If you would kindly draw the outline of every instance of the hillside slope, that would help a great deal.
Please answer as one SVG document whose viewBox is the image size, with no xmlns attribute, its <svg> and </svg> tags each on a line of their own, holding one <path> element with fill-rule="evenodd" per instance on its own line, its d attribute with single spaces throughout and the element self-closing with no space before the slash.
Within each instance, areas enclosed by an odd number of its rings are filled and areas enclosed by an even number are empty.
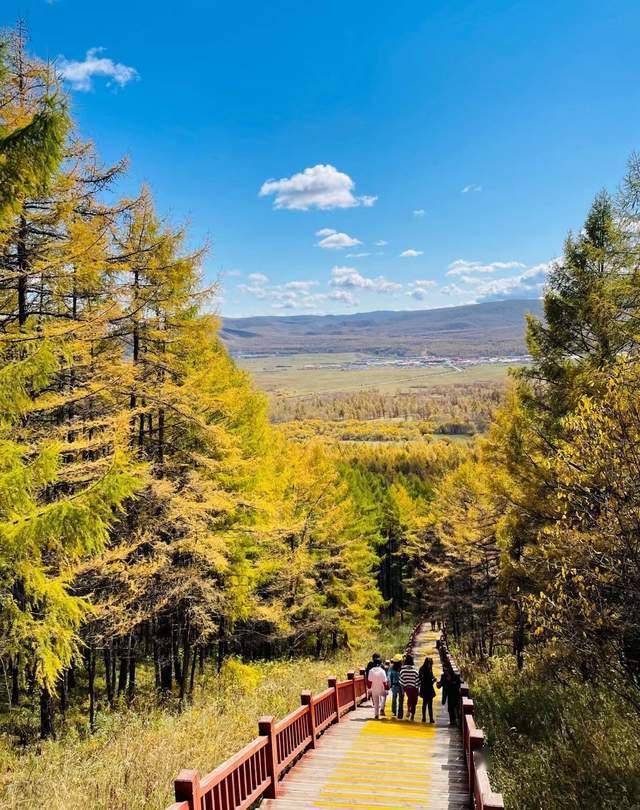
<svg viewBox="0 0 640 810">
<path fill-rule="evenodd" d="M 224 318 L 221 335 L 232 353 L 323 353 L 361 351 L 379 354 L 475 357 L 491 355 L 519 355 L 525 353 L 524 332 L 526 312 L 541 315 L 542 309 L 540 300 L 511 300 L 439 309 L 412 311 L 380 311 L 343 315 L 260 316 L 244 318 Z"/>
</svg>

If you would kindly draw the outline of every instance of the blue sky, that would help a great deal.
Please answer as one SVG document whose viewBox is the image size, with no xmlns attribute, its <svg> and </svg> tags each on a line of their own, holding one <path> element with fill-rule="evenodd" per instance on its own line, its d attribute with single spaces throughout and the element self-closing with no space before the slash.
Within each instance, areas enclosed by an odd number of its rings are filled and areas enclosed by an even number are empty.
<svg viewBox="0 0 640 810">
<path fill-rule="evenodd" d="M 284 314 L 438 307 L 502 297 L 537 297 L 549 261 L 560 253 L 568 228 L 579 228 L 592 197 L 602 187 L 616 188 L 631 150 L 640 148 L 639 0 L 541 2 L 537 0 L 396 0 L 392 3 L 329 0 L 315 4 L 286 0 L 275 3 L 121 0 L 92 4 L 71 0 L 3 0 L 0 23 L 9 27 L 19 15 L 28 21 L 34 53 L 56 59 L 67 80 L 82 131 L 94 140 L 106 161 L 128 154 L 132 165 L 123 193 L 146 181 L 153 189 L 159 210 L 176 222 L 189 222 L 194 242 L 208 240 L 207 279 L 222 279 L 221 311 L 227 315 Z"/>
</svg>

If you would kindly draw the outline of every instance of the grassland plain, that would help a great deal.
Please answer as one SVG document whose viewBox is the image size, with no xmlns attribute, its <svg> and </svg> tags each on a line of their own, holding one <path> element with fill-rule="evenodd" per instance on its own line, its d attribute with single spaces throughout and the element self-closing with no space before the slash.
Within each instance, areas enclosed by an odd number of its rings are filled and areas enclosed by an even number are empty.
<svg viewBox="0 0 640 810">
<path fill-rule="evenodd" d="M 378 365 L 380 358 L 356 353 L 338 354 L 303 354 L 237 358 L 239 365 L 251 373 L 258 387 L 270 394 L 295 397 L 321 393 L 345 393 L 370 389 L 385 392 L 426 392 L 434 386 L 453 386 L 469 383 L 503 383 L 507 380 L 508 363 L 486 363 L 430 366 Z M 360 364 L 364 361 L 371 361 L 369 365 Z"/>
<path fill-rule="evenodd" d="M 73 710 L 69 714 L 67 728 L 60 738 L 32 745 L 22 752 L 16 749 L 7 735 L 0 739 L 0 807 L 21 810 L 36 807 L 58 810 L 83 807 L 92 810 L 161 810 L 173 801 L 173 780 L 182 767 L 193 767 L 205 774 L 256 736 L 258 716 L 270 714 L 280 718 L 299 705 L 301 690 L 321 691 L 330 675 L 344 676 L 348 670 L 363 667 L 375 649 L 388 656 L 402 649 L 410 632 L 409 625 L 396 624 L 363 641 L 354 649 L 341 651 L 331 658 L 316 660 L 305 658 L 245 664 L 230 658 L 218 676 L 212 673 L 203 677 L 195 692 L 193 703 L 182 712 L 158 705 L 150 689 L 141 693 L 132 707 L 99 715 L 98 729 L 93 735 L 87 734 L 86 725 L 73 724 Z"/>
</svg>

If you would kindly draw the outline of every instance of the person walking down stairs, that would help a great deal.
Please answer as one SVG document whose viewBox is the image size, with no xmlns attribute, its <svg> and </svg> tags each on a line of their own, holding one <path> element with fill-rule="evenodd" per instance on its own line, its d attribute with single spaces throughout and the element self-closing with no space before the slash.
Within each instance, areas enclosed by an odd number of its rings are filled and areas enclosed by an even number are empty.
<svg viewBox="0 0 640 810">
<path fill-rule="evenodd" d="M 434 685 L 437 680 L 433 673 L 433 658 L 427 657 L 419 671 L 420 683 L 419 689 L 422 700 L 422 723 L 426 722 L 426 714 L 428 709 L 430 723 L 434 723 L 433 706 L 433 700 L 436 694 Z"/>
<path fill-rule="evenodd" d="M 370 669 L 367 678 L 367 684 L 370 691 L 374 709 L 374 713 L 375 719 L 379 719 L 381 711 L 384 715 L 384 704 L 389 686 L 385 669 L 379 663 Z"/>
<path fill-rule="evenodd" d="M 403 691 L 407 698 L 407 715 L 409 720 L 414 720 L 416 709 L 419 691 L 420 680 L 418 671 L 414 665 L 414 657 L 410 654 L 406 654 L 400 673 L 399 680 Z"/>
<path fill-rule="evenodd" d="M 399 719 L 403 719 L 403 706 L 404 700 L 403 693 L 399 678 L 403 660 L 401 654 L 397 654 L 392 660 L 391 667 L 388 673 L 388 677 L 392 699 L 392 715 Z"/>
</svg>

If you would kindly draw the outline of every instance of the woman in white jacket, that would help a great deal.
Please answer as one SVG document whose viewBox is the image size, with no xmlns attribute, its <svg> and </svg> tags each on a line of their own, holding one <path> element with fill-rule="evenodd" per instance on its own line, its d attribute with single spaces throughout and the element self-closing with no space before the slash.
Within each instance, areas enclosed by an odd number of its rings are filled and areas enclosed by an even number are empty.
<svg viewBox="0 0 640 810">
<path fill-rule="evenodd" d="M 384 711 L 384 703 L 389 686 L 387 678 L 387 674 L 383 667 L 378 664 L 370 669 L 367 678 L 367 684 L 370 691 L 374 709 L 374 715 L 375 719 L 379 719 L 381 710 Z"/>
</svg>

